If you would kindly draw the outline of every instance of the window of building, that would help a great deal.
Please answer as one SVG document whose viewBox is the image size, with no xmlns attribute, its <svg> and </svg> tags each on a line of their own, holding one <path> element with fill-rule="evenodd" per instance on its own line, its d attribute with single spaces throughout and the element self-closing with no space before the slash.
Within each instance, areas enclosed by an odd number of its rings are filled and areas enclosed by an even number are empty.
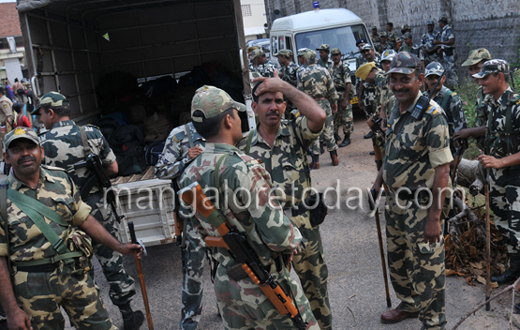
<svg viewBox="0 0 520 330">
<path fill-rule="evenodd" d="M 244 17 L 248 16 L 252 16 L 251 9 L 251 5 L 249 4 L 245 5 L 241 5 L 242 11 L 242 13 Z"/>
</svg>

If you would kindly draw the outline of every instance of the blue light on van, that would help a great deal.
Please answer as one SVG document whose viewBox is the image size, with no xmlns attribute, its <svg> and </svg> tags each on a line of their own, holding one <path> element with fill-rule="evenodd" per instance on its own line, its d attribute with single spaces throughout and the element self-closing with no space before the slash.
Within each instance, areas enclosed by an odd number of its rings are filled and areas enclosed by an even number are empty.
<svg viewBox="0 0 520 330">
<path fill-rule="evenodd" d="M 319 10 L 319 3 L 318 1 L 314 1 L 313 4 L 314 11 L 315 10 Z"/>
</svg>

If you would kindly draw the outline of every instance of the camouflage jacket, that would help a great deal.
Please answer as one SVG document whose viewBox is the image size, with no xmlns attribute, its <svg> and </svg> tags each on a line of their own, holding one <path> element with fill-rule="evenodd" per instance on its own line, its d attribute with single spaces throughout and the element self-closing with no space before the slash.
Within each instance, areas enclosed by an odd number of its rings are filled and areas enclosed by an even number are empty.
<svg viewBox="0 0 520 330">
<path fill-rule="evenodd" d="M 450 136 L 462 129 L 467 128 L 467 122 L 462 105 L 460 97 L 457 93 L 453 92 L 449 98 L 446 108 L 443 109 L 447 117 L 449 128 Z M 445 98 L 448 91 L 450 91 L 446 86 L 442 86 L 441 90 L 437 94 L 433 99 L 436 103 L 442 107 Z M 429 93 L 428 91 L 423 94 L 427 97 Z"/>
<path fill-rule="evenodd" d="M 66 121 L 61 121 L 55 124 L 52 129 L 40 136 L 41 146 L 44 148 L 45 154 L 44 164 L 65 169 L 71 176 L 71 177 L 80 190 L 86 182 L 88 178 L 93 172 L 86 168 L 74 169 L 74 164 L 86 160 L 87 156 L 84 151 L 79 126 L 75 124 L 71 119 Z M 87 137 L 88 144 L 92 152 L 100 157 L 103 165 L 109 165 L 116 161 L 116 157 L 99 129 L 94 126 L 84 126 Z M 91 192 L 92 193 L 100 189 L 96 186 Z"/>
<path fill-rule="evenodd" d="M 370 35 L 370 39 L 371 39 L 373 44 L 381 42 L 380 41 L 380 36 L 377 32 L 375 35 L 373 34 Z"/>
<path fill-rule="evenodd" d="M 477 92 L 477 99 L 475 103 L 475 127 L 479 127 L 486 126 L 487 124 L 489 114 L 489 110 L 485 101 L 486 96 L 483 92 L 483 88 L 480 86 Z"/>
<path fill-rule="evenodd" d="M 181 189 L 197 181 L 213 203 L 225 216 L 228 223 L 247 235 L 247 241 L 252 249 L 257 253 L 264 265 L 272 264 L 274 258 L 278 252 L 291 252 L 301 243 L 301 234 L 297 228 L 292 225 L 289 219 L 285 216 L 279 203 L 272 193 L 270 174 L 262 167 L 258 161 L 244 154 L 233 146 L 227 144 L 213 143 L 206 143 L 205 151 L 194 159 L 181 176 L 179 185 Z M 193 220 L 194 227 L 200 231 L 203 238 L 207 236 L 220 236 L 216 228 L 198 213 Z M 224 267 L 228 268 L 236 264 L 228 250 L 223 248 L 213 248 L 214 256 Z M 227 156 L 219 168 L 219 184 L 215 182 L 214 172 L 217 162 L 223 154 Z"/>
<path fill-rule="evenodd" d="M 250 72 L 255 73 L 255 72 L 259 74 L 260 76 L 265 77 L 274 77 L 274 72 L 277 67 L 269 60 L 266 60 L 266 62 L 257 66 L 252 66 L 254 67 L 250 68 Z"/>
<path fill-rule="evenodd" d="M 399 38 L 398 34 L 397 34 L 396 30 L 389 31 L 387 31 L 388 36 L 387 39 L 389 44 L 391 44 L 392 48 L 393 49 L 396 45 L 397 41 Z"/>
<path fill-rule="evenodd" d="M 432 32 L 431 34 L 427 32 L 421 36 L 421 46 L 423 46 L 427 49 L 430 50 L 435 47 L 434 42 L 436 40 L 440 40 L 440 33 L 436 31 Z"/>
<path fill-rule="evenodd" d="M 335 87 L 340 99 L 343 99 L 345 96 L 346 88 L 347 84 L 351 84 L 350 69 L 347 63 L 343 62 L 339 62 L 337 66 L 333 64 L 332 71 L 332 77 Z M 351 88 L 351 93 L 353 93 L 353 88 Z"/>
<path fill-rule="evenodd" d="M 379 113 L 381 98 L 381 94 L 387 80 L 387 75 L 383 70 L 379 69 L 376 72 L 374 79 L 374 83 L 369 83 L 363 80 L 363 85 L 364 87 L 362 96 L 362 100 L 365 111 L 369 113 L 376 112 L 376 118 L 379 117 Z"/>
<path fill-rule="evenodd" d="M 339 98 L 332 79 L 328 70 L 315 64 L 311 64 L 302 73 L 300 81 L 298 85 L 298 89 L 316 99 L 321 98 L 327 98 L 330 103 L 335 103 Z"/>
<path fill-rule="evenodd" d="M 453 30 L 450 25 L 445 25 L 440 35 L 440 41 L 445 42 L 455 38 L 453 31 Z M 455 45 L 456 44 L 450 45 L 443 45 L 445 44 L 441 45 L 441 46 L 443 50 L 448 49 L 453 49 L 454 51 Z"/>
<path fill-rule="evenodd" d="M 306 64 L 302 64 L 302 65 L 298 67 L 296 74 L 297 78 L 297 86 L 298 86 L 301 80 L 301 76 L 303 72 L 304 72 L 307 67 Z"/>
<path fill-rule="evenodd" d="M 80 195 L 69 175 L 62 169 L 42 165 L 40 169 L 40 177 L 37 189 L 32 189 L 20 181 L 11 173 L 7 178 L 8 189 L 15 190 L 36 200 L 62 216 L 66 222 L 73 226 L 79 226 L 86 220 L 92 208 L 82 201 Z M 4 257 L 8 255 L 8 244 L 10 261 L 26 261 L 39 260 L 55 256 L 56 252 L 47 239 L 30 218 L 8 199 L 6 203 L 9 226 L 9 241 L 7 245 L 4 227 L 4 220 L 0 218 L 0 256 Z M 72 230 L 72 226 L 64 227 L 45 217 L 45 222 L 52 227 L 64 242 Z"/>
<path fill-rule="evenodd" d="M 324 62 L 321 58 L 319 59 L 318 60 L 317 65 L 327 69 L 329 72 L 330 73 L 332 72 L 332 68 L 334 64 L 332 60 L 330 59 L 327 60 L 327 62 Z"/>
<path fill-rule="evenodd" d="M 190 123 L 174 128 L 170 133 L 166 141 L 165 146 L 159 159 L 154 168 L 155 175 L 160 179 L 174 179 L 181 175 L 184 170 L 191 161 L 188 157 L 188 151 L 190 147 L 189 139 L 186 130 L 188 129 L 192 136 L 193 146 L 200 145 L 203 149 L 205 145 L 205 140 L 196 130 L 191 122 Z"/>
<path fill-rule="evenodd" d="M 257 130 L 253 130 L 248 134 L 253 134 L 249 154 L 253 158 L 262 160 L 262 163 L 271 176 L 273 187 L 282 189 L 274 192 L 280 202 L 286 203 L 285 207 L 289 207 L 293 205 L 297 205 L 307 196 L 302 196 L 304 189 L 312 187 L 311 180 L 308 172 L 298 172 L 308 168 L 307 159 L 308 153 L 296 142 L 295 132 L 292 127 L 293 120 L 288 122 L 282 121 L 272 147 L 264 140 Z M 296 133 L 305 148 L 309 149 L 321 132 L 315 133 L 311 132 L 308 126 L 307 118 L 303 116 L 299 116 L 295 121 Z M 247 150 L 247 142 L 250 136 L 246 135 L 237 145 L 237 148 L 244 152 Z"/>
<path fill-rule="evenodd" d="M 382 69 L 381 61 L 381 57 L 379 53 L 376 52 L 375 55 L 374 61 L 373 61 L 376 65 L 377 68 Z M 358 68 L 362 65 L 368 63 L 368 62 L 363 56 L 361 60 L 358 64 L 357 62 L 357 68 Z M 362 81 L 361 79 L 356 77 L 356 90 L 360 89 L 360 88 Z"/>
<path fill-rule="evenodd" d="M 393 107 L 395 100 L 395 98 L 390 88 L 389 83 L 389 79 L 388 75 L 386 75 L 385 80 L 381 82 L 380 87 L 381 85 L 381 92 L 379 104 L 379 109 L 376 109 L 376 113 L 379 118 L 380 114 L 380 111 L 383 106 L 384 108 L 387 120 L 390 116 L 390 113 Z"/>
<path fill-rule="evenodd" d="M 432 188 L 436 166 L 450 163 L 453 159 L 450 149 L 448 125 L 442 109 L 434 102 L 430 100 L 430 105 L 424 112 L 420 120 L 414 119 L 411 114 L 422 93 L 418 92 L 415 102 L 402 114 L 399 110 L 399 103 L 395 101 L 388 123 L 386 135 L 386 147 L 383 165 L 383 180 L 393 192 L 402 187 L 406 187 L 413 191 L 421 187 Z"/>
<path fill-rule="evenodd" d="M 386 50 L 392 50 L 393 48 L 393 46 L 388 42 L 384 45 L 383 45 L 379 42 L 375 43 L 374 42 L 374 47 L 377 52 L 381 54 Z"/>
<path fill-rule="evenodd" d="M 279 76 L 281 79 L 289 83 L 295 87 L 297 87 L 298 80 L 296 75 L 299 68 L 299 67 L 296 63 L 292 62 L 286 67 L 282 65 L 280 69 Z"/>
<path fill-rule="evenodd" d="M 485 143 L 486 149 L 486 154 L 491 155 L 497 158 L 502 158 L 520 152 L 520 94 L 514 93 L 510 86 L 499 99 L 495 100 L 491 94 L 486 95 L 485 102 L 489 116 L 486 131 Z M 520 166 L 516 165 L 515 168 L 519 168 Z M 506 119 L 510 117 L 509 121 Z"/>
<path fill-rule="evenodd" d="M 405 51 L 415 55 L 421 60 L 424 60 L 423 52 L 421 47 L 418 45 L 414 45 L 411 47 L 410 48 L 407 44 L 403 43 L 403 44 L 399 50 L 399 52 L 401 52 Z"/>
</svg>

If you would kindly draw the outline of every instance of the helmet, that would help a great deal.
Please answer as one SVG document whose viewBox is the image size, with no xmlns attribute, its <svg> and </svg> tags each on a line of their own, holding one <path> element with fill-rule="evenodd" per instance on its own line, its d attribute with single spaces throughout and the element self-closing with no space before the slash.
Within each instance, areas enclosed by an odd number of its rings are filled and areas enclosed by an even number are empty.
<svg viewBox="0 0 520 330">
<path fill-rule="evenodd" d="M 383 52 L 381 57 L 381 61 L 385 61 L 386 60 L 391 62 L 397 53 L 393 50 L 392 49 L 388 49 Z"/>
</svg>

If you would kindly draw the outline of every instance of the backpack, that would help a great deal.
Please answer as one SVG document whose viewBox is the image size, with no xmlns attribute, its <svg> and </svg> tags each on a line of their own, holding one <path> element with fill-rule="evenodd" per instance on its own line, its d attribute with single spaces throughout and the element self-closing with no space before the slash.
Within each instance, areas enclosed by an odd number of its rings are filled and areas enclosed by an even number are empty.
<svg viewBox="0 0 520 330">
<path fill-rule="evenodd" d="M 119 122 L 115 119 L 110 117 L 105 117 L 100 118 L 97 123 L 97 126 L 107 141 L 110 141 L 111 138 L 113 133 L 121 126 Z"/>
<path fill-rule="evenodd" d="M 147 145 L 144 150 L 145 154 L 145 158 L 147 165 L 152 166 L 156 165 L 160 157 L 165 146 L 165 141 L 167 140 L 158 140 Z"/>
<path fill-rule="evenodd" d="M 119 175 L 126 175 L 142 173 L 146 167 L 143 145 L 144 136 L 141 127 L 134 125 L 121 125 L 111 135 L 110 139 L 108 141 L 110 146 L 115 153 L 119 169 Z"/>
</svg>

